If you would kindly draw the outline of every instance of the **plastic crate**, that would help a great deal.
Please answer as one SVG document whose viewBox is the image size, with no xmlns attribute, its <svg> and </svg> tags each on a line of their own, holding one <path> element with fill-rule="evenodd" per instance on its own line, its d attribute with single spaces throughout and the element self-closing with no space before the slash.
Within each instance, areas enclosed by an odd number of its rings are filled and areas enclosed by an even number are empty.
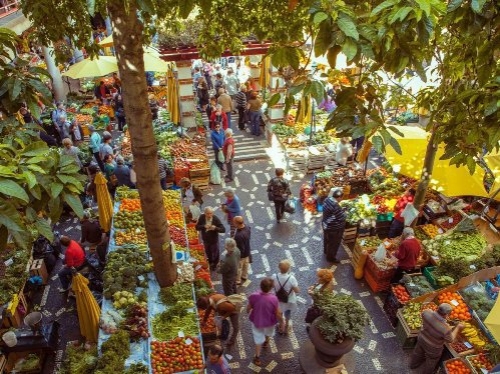
<svg viewBox="0 0 500 374">
<path fill-rule="evenodd" d="M 385 280 L 389 281 L 393 276 L 395 272 L 395 268 L 389 269 L 385 269 L 383 270 L 378 267 L 376 263 L 373 259 L 372 256 L 368 256 L 367 261 L 365 267 L 367 269 L 372 273 L 375 279 L 380 280 Z"/>
<path fill-rule="evenodd" d="M 423 273 L 426 278 L 430 284 L 434 289 L 438 289 L 440 288 L 437 283 L 436 279 L 433 275 L 434 270 L 435 272 L 436 267 L 426 267 L 423 269 Z"/>
<path fill-rule="evenodd" d="M 397 319 L 398 323 L 396 329 L 396 337 L 398 341 L 401 345 L 403 349 L 413 349 L 417 342 L 418 332 L 412 332 L 406 323 L 401 313 L 397 313 Z"/>
<path fill-rule="evenodd" d="M 473 365 L 471 361 L 473 359 L 480 356 L 481 355 L 469 355 L 465 358 L 468 364 L 472 369 L 472 372 L 475 374 L 482 374 L 484 373 L 480 370 L 482 369 L 476 369 Z M 493 364 L 488 356 L 486 355 L 489 361 Z M 493 366 L 495 366 L 494 364 Z"/>
<path fill-rule="evenodd" d="M 474 373 L 474 371 L 465 358 L 457 357 L 458 358 L 454 358 L 447 360 L 443 361 L 443 368 L 445 373 L 447 374 L 451 373 L 447 370 L 446 365 L 446 364 L 452 361 L 462 361 L 465 365 L 467 367 Z"/>
<path fill-rule="evenodd" d="M 379 292 L 388 290 L 390 286 L 390 281 L 388 280 L 377 280 L 371 272 L 365 267 L 364 274 L 364 278 L 370 288 L 373 292 Z"/>
<path fill-rule="evenodd" d="M 394 213 L 393 212 L 389 212 L 387 213 L 378 213 L 377 216 L 377 221 L 383 222 L 386 221 L 392 221 L 393 217 L 394 217 Z"/>
<path fill-rule="evenodd" d="M 399 302 L 399 301 L 396 297 L 392 291 L 391 291 L 384 302 L 383 309 L 390 322 L 393 327 L 396 327 L 398 322 L 398 318 L 397 316 L 399 309 L 403 307 L 403 304 Z"/>
</svg>

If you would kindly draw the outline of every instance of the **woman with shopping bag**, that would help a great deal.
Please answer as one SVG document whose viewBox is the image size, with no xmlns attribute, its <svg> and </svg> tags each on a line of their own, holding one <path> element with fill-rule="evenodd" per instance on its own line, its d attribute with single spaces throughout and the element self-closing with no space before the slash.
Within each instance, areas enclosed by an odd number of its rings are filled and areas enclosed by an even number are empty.
<svg viewBox="0 0 500 374">
<path fill-rule="evenodd" d="M 215 163 L 216 163 L 220 170 L 224 170 L 224 166 L 225 160 L 223 152 L 223 147 L 225 140 L 225 135 L 220 124 L 217 123 L 211 133 L 212 148 L 214 152 L 215 159 Z"/>
</svg>

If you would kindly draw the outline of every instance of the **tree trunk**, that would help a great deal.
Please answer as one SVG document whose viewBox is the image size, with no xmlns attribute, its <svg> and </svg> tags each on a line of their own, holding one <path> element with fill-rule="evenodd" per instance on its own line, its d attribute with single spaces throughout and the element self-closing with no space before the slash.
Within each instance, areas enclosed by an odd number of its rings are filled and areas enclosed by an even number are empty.
<svg viewBox="0 0 500 374">
<path fill-rule="evenodd" d="M 63 80 L 59 70 L 54 59 L 53 51 L 53 47 L 49 47 L 43 46 L 42 48 L 47 69 L 52 78 L 52 87 L 55 101 L 65 101 L 66 97 Z"/>
<path fill-rule="evenodd" d="M 422 210 L 424 204 L 425 196 L 430 181 L 432 177 L 433 169 L 436 155 L 437 151 L 437 145 L 433 143 L 435 143 L 435 132 L 433 128 L 431 131 L 431 136 L 427 145 L 427 146 L 422 173 L 417 189 L 414 201 L 414 207 L 420 211 Z M 417 220 L 413 221 L 413 225 L 415 224 Z"/>
<path fill-rule="evenodd" d="M 137 182 L 142 208 L 149 247 L 153 260 L 156 277 L 161 287 L 172 285 L 176 278 L 176 267 L 171 260 L 172 256 L 167 222 L 162 198 L 157 157 L 157 148 L 152 125 L 152 119 L 148 101 L 143 58 L 143 25 L 137 17 L 137 10 L 134 2 L 128 2 L 129 9 L 124 9 L 122 0 L 109 0 L 108 7 L 113 25 L 113 35 L 120 76 L 122 83 L 124 107 L 132 144 L 132 151 L 137 178 Z"/>
</svg>

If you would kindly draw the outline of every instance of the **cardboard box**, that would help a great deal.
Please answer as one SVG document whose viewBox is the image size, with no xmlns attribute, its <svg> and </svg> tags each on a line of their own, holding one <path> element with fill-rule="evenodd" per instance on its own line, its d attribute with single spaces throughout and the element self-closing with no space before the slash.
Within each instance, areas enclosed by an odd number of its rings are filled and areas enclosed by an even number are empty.
<svg viewBox="0 0 500 374">
<path fill-rule="evenodd" d="M 33 260 L 32 262 L 29 270 L 30 276 L 40 276 L 42 279 L 42 284 L 46 285 L 48 282 L 49 275 L 48 274 L 45 263 L 44 264 L 44 259 L 39 259 L 37 260 Z"/>
</svg>

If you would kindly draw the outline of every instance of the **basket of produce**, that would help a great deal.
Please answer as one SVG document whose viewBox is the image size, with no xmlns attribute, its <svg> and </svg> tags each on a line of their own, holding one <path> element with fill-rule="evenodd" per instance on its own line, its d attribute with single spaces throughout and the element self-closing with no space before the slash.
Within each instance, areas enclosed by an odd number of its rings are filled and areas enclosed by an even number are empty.
<svg viewBox="0 0 500 374">
<path fill-rule="evenodd" d="M 375 279 L 382 280 L 390 280 L 394 274 L 395 269 L 394 266 L 394 262 L 392 258 L 385 257 L 382 261 L 376 261 L 373 255 L 369 255 L 367 260 L 366 267 L 373 275 Z"/>
<path fill-rule="evenodd" d="M 471 374 L 473 373 L 471 368 L 468 364 L 466 360 L 462 358 L 452 358 L 454 359 L 447 360 L 443 362 L 443 366 L 446 374 Z"/>
<path fill-rule="evenodd" d="M 448 350 L 449 350 L 453 357 L 465 357 L 465 356 L 473 354 L 475 351 L 473 345 L 466 341 L 464 337 L 460 336 L 454 341 L 454 342 L 445 344 Z"/>
<path fill-rule="evenodd" d="M 469 308 L 460 294 L 456 292 L 443 291 L 439 294 L 437 299 L 439 304 L 443 303 L 447 303 L 453 308 L 449 316 L 449 320 L 454 320 L 467 321 L 471 320 L 472 316 L 469 311 Z"/>
<path fill-rule="evenodd" d="M 408 275 L 404 275 L 402 279 L 407 290 L 411 297 L 414 298 L 434 291 L 434 289 L 425 276 L 421 275 L 412 275 L 406 274 Z"/>
<path fill-rule="evenodd" d="M 369 253 L 373 253 L 382 242 L 383 241 L 376 236 L 366 236 L 368 237 L 358 238 L 356 241 L 356 246 L 360 248 L 361 250 L 365 250 Z"/>
<path fill-rule="evenodd" d="M 483 286 L 479 283 L 475 283 L 475 284 L 463 289 L 459 292 L 467 303 L 469 307 L 473 310 L 481 321 L 484 321 L 489 314 L 495 304 L 495 300 L 492 300 L 487 294 Z"/>
<path fill-rule="evenodd" d="M 481 374 L 485 372 L 483 371 L 489 372 L 493 367 L 494 366 L 490 359 L 488 355 L 482 352 L 477 355 L 470 355 L 466 357 L 466 359 L 469 364 L 472 368 L 474 373 L 477 374 Z"/>
</svg>

